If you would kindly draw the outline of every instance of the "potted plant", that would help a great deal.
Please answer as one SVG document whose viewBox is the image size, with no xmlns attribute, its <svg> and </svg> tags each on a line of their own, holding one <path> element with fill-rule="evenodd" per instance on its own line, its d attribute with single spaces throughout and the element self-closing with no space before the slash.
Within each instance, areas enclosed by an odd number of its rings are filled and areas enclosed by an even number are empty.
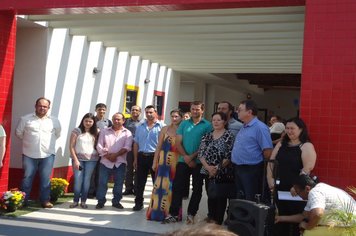
<svg viewBox="0 0 356 236">
<path fill-rule="evenodd" d="M 69 184 L 68 181 L 62 178 L 52 178 L 51 181 L 51 188 L 50 199 L 52 202 L 56 202 L 58 199 L 60 197 L 65 193 L 66 189 Z"/>
<path fill-rule="evenodd" d="M 13 212 L 17 210 L 20 206 L 21 207 L 24 201 L 25 197 L 25 193 L 21 191 L 20 191 L 16 188 L 12 189 L 9 189 L 11 190 L 2 193 L 0 199 L 0 208 L 5 210 L 9 212 Z"/>
<path fill-rule="evenodd" d="M 356 236 L 356 216 L 354 213 L 356 209 L 355 208 L 354 203 L 350 202 L 342 205 L 342 209 L 335 209 L 329 212 L 325 217 L 328 226 L 324 227 L 319 225 L 315 230 L 308 231 L 310 232 L 305 231 L 304 235 L 309 236 L 320 235 L 325 236 L 329 235 L 336 236 Z M 356 187 L 350 187 L 347 189 L 353 197 L 356 197 Z"/>
<path fill-rule="evenodd" d="M 348 236 L 348 235 L 352 236 L 356 236 L 356 216 L 354 213 L 356 210 L 353 203 L 349 201 L 349 203 L 343 205 L 343 209 L 341 210 L 334 210 L 326 216 L 327 220 L 329 220 L 329 224 L 330 228 L 338 227 L 343 228 L 343 235 Z M 354 187 L 350 187 L 347 189 L 353 197 L 356 197 L 356 188 Z"/>
</svg>

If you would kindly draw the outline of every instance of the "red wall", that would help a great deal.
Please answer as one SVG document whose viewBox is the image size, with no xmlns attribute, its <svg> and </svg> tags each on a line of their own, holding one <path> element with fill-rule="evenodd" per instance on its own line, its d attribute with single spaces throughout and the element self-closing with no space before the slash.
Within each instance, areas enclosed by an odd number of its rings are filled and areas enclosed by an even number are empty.
<svg viewBox="0 0 356 236">
<path fill-rule="evenodd" d="M 301 100 L 301 116 L 309 126 L 311 135 L 317 151 L 317 164 L 316 172 L 322 180 L 334 185 L 343 187 L 352 185 L 356 187 L 356 88 L 356 0 L 311 0 L 306 2 L 305 30 L 302 75 Z"/>
<path fill-rule="evenodd" d="M 0 124 L 2 124 L 5 129 L 7 136 L 6 140 L 7 146 L 6 144 L 7 151 L 4 158 L 4 166 L 0 170 L 0 192 L 8 189 L 8 178 L 9 174 L 8 172 L 10 155 L 9 154 L 10 147 L 11 127 L 12 103 L 12 85 L 14 69 L 15 52 L 16 34 L 16 21 L 13 12 L 6 11 L 0 14 Z"/>
</svg>

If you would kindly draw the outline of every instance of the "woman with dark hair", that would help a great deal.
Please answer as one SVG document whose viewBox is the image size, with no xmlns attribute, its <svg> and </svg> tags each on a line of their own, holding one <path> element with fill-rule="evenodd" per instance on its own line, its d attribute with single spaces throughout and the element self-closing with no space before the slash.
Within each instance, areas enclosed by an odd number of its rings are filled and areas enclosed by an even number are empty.
<svg viewBox="0 0 356 236">
<path fill-rule="evenodd" d="M 148 220 L 162 221 L 166 218 L 169 213 L 169 209 L 171 204 L 172 196 L 172 189 L 173 181 L 175 177 L 176 170 L 176 166 L 178 159 L 178 151 L 176 147 L 176 133 L 177 129 L 183 118 L 183 112 L 179 109 L 175 109 L 170 112 L 171 118 L 171 124 L 167 126 L 163 127 L 160 133 L 157 147 L 155 153 L 152 168 L 157 175 L 154 184 L 151 197 L 150 204 L 147 211 L 146 216 Z M 181 213 L 179 217 L 181 221 Z"/>
<path fill-rule="evenodd" d="M 231 162 L 231 155 L 234 139 L 234 135 L 227 128 L 228 123 L 226 114 L 222 112 L 215 112 L 212 116 L 212 120 L 213 130 L 202 137 L 201 143 L 198 152 L 198 157 L 202 164 L 201 174 L 205 177 L 206 189 L 208 189 L 209 182 L 213 179 L 216 181 L 223 181 L 227 180 L 228 174 L 231 173 L 230 177 L 231 177 L 230 181 L 233 182 L 233 168 Z M 222 224 L 225 212 L 228 197 L 213 197 L 208 195 L 208 217 L 207 221 L 212 221 L 218 224 Z"/>
<path fill-rule="evenodd" d="M 86 113 L 82 119 L 79 126 L 72 131 L 70 139 L 70 152 L 72 160 L 72 164 L 74 175 L 74 197 L 73 202 L 70 206 L 70 208 L 76 208 L 79 204 L 79 199 L 81 199 L 81 203 L 80 206 L 85 209 L 88 207 L 86 203 L 87 198 L 92 174 L 99 158 L 98 154 L 95 148 L 95 146 L 98 134 L 98 130 L 96 125 L 95 116 L 91 113 Z"/>
<path fill-rule="evenodd" d="M 287 121 L 285 130 L 286 134 L 283 138 L 282 141 L 277 144 L 273 151 L 270 159 L 273 162 L 269 162 L 267 170 L 267 176 L 268 184 L 271 190 L 282 191 L 290 191 L 292 196 L 298 195 L 293 187 L 293 181 L 301 174 L 310 174 L 314 167 L 316 162 L 316 153 L 313 145 L 310 140 L 306 125 L 302 119 L 298 118 L 292 118 Z M 293 201 L 279 200 L 277 196 L 276 200 L 279 215 L 293 215 L 303 211 L 306 202 L 300 201 Z M 284 223 L 278 223 L 275 228 L 276 230 L 274 235 L 299 235 L 298 224 Z"/>
</svg>

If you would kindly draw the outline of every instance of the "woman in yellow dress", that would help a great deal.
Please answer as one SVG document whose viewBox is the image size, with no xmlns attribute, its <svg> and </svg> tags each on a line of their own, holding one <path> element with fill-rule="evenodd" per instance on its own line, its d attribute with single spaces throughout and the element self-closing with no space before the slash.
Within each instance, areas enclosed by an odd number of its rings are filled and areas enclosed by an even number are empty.
<svg viewBox="0 0 356 236">
<path fill-rule="evenodd" d="M 147 211 L 146 216 L 148 220 L 161 221 L 168 215 L 172 197 L 172 186 L 176 171 L 176 165 L 178 158 L 178 154 L 175 143 L 176 135 L 176 131 L 183 117 L 183 113 L 178 109 L 175 109 L 170 112 L 171 118 L 171 124 L 167 126 L 163 127 L 160 133 L 159 140 L 155 154 L 153 163 L 152 168 L 156 173 L 156 179 L 153 187 L 150 204 Z"/>
</svg>

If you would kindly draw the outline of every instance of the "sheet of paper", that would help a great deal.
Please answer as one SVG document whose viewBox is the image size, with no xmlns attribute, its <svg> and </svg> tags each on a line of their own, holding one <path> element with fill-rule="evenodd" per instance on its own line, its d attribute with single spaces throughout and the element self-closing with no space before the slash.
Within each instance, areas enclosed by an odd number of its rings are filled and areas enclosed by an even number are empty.
<svg viewBox="0 0 356 236">
<path fill-rule="evenodd" d="M 293 197 L 289 191 L 278 191 L 278 199 L 281 200 L 299 201 L 304 201 L 301 197 L 297 196 L 294 197 L 294 195 Z"/>
</svg>

